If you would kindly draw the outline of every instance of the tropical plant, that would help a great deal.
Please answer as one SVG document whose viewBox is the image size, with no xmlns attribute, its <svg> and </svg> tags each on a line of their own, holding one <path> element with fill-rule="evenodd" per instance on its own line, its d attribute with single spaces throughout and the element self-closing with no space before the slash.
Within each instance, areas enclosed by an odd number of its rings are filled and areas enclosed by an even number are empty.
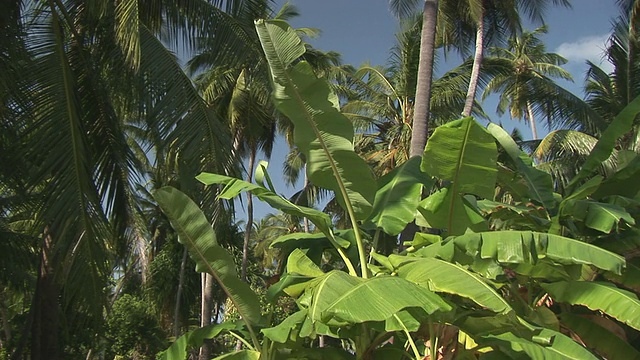
<svg viewBox="0 0 640 360">
<path fill-rule="evenodd" d="M 287 256 L 286 271 L 267 293 L 272 302 L 282 295 L 296 298 L 299 310 L 276 326 L 264 321 L 255 295 L 235 274 L 231 258 L 218 245 L 208 222 L 195 203 L 173 188 L 164 188 L 154 194 L 201 270 L 214 275 L 242 316 L 242 323 L 223 323 L 199 329 L 177 340 L 162 356 L 167 359 L 185 359 L 187 349 L 226 331 L 241 339 L 246 348 L 217 358 L 294 358 L 298 357 L 384 359 L 494 356 L 500 358 L 636 358 L 640 353 L 623 338 L 637 336 L 640 325 L 640 301 L 634 292 L 634 268 L 618 253 L 622 246 L 610 240 L 620 236 L 630 241 L 636 231 L 637 203 L 633 199 L 640 188 L 636 183 L 628 194 L 615 190 L 628 181 L 633 168 L 623 169 L 605 181 L 595 173 L 600 162 L 612 155 L 616 137 L 625 132 L 640 111 L 640 97 L 632 102 L 609 127 L 563 195 L 554 195 L 550 175 L 535 168 L 532 161 L 498 125 L 485 129 L 469 117 L 440 126 L 429 139 L 422 158 L 415 158 L 375 182 L 365 163 L 353 150 L 353 127 L 339 111 L 334 93 L 323 79 L 317 79 L 306 62 L 297 60 L 305 50 L 295 32 L 282 21 L 258 21 L 256 27 L 272 71 L 276 105 L 295 125 L 295 143 L 307 157 L 309 179 L 335 193 L 352 226 L 345 230 L 334 229 L 327 214 L 292 203 L 276 194 L 267 175 L 257 184 L 207 172 L 197 176 L 202 183 L 224 185 L 220 198 L 231 198 L 247 191 L 284 213 L 311 219 L 318 233 L 287 234 L 271 243 Z M 383 234 L 397 235 L 414 217 L 418 209 L 420 221 L 432 231 L 417 234 L 402 253 L 387 255 L 378 250 Z M 304 342 L 322 335 L 343 340 L 344 347 L 308 348 Z M 495 202 L 496 184 L 514 200 L 507 203 Z M 443 186 L 422 202 L 418 194 L 435 183 Z M 327 256 L 340 260 L 343 268 L 322 269 Z M 598 326 L 587 327 L 585 319 L 597 322 Z M 367 228 L 374 233 L 369 242 Z M 505 231 L 490 231 L 501 226 Z"/>
<path fill-rule="evenodd" d="M 35 250 L 42 262 L 30 287 L 33 299 L 14 357 L 30 351 L 33 359 L 71 357 L 90 352 L 103 330 L 101 320 L 108 305 L 110 288 L 109 279 L 114 268 L 134 264 L 131 254 L 143 255 L 145 230 L 136 201 L 136 185 L 140 180 L 141 163 L 152 157 L 150 148 L 162 149 L 157 160 L 175 160 L 175 173 L 180 175 L 185 192 L 199 186 L 192 177 L 204 169 L 223 169 L 228 166 L 228 141 L 223 124 L 207 107 L 181 68 L 177 59 L 162 42 L 182 39 L 191 47 L 199 36 L 211 36 L 237 50 L 243 43 L 220 7 L 245 8 L 256 6 L 257 1 L 201 1 L 174 3 L 129 1 L 8 2 L 2 5 L 0 48 L 3 77 L 0 81 L 0 113 L 3 130 L 22 141 L 20 151 L 28 161 L 16 163 L 15 167 L 2 167 L 2 171 L 25 175 L 24 202 L 11 210 L 16 213 L 22 205 L 28 206 L 23 224 L 31 224 L 23 233 L 41 239 Z M 73 339 L 59 334 L 84 334 L 85 338 L 70 346 Z M 136 145 L 132 138 L 145 139 Z M 136 127 L 142 131 L 133 136 Z"/>
<path fill-rule="evenodd" d="M 547 53 L 544 44 L 537 36 L 547 32 L 547 26 L 537 28 L 531 32 L 526 31 L 519 35 L 510 39 L 506 48 L 493 47 L 489 50 L 493 58 L 489 60 L 494 67 L 499 62 L 506 67 L 503 74 L 495 77 L 488 83 L 482 96 L 483 100 L 492 93 L 501 93 L 496 114 L 501 115 L 508 111 L 511 119 L 524 119 L 529 123 L 534 141 L 538 138 L 535 116 L 537 109 L 537 114 L 544 113 L 545 109 L 560 107 L 549 103 L 559 98 L 554 94 L 564 91 L 554 82 L 553 78 L 572 80 L 572 76 L 560 66 L 566 63 L 566 59 L 554 53 Z M 564 106 L 568 104 L 560 104 Z"/>
</svg>

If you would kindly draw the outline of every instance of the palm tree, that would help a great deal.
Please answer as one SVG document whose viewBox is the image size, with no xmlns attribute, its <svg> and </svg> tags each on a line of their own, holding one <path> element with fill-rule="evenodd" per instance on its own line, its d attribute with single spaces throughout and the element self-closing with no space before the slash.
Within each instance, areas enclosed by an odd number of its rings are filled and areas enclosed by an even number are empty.
<svg viewBox="0 0 640 360">
<path fill-rule="evenodd" d="M 475 32 L 475 49 L 473 59 L 473 66 L 465 104 L 462 115 L 469 116 L 475 100 L 485 47 L 488 43 L 500 43 L 508 36 L 513 36 L 521 31 L 521 13 L 527 15 L 530 21 L 543 22 L 544 9 L 549 5 L 549 0 L 525 0 L 511 1 L 489 0 L 448 0 L 442 2 L 438 27 L 439 37 L 444 45 L 449 46 L 453 45 L 464 52 L 467 43 L 474 37 L 470 33 Z M 553 5 L 571 6 L 569 0 L 550 0 Z"/>
<path fill-rule="evenodd" d="M 363 157 L 368 160 L 378 175 L 384 175 L 410 158 L 410 144 L 412 133 L 411 125 L 416 99 L 416 77 L 419 60 L 420 44 L 421 18 L 416 18 L 403 21 L 403 29 L 397 35 L 397 43 L 391 50 L 388 68 L 362 66 L 353 76 L 353 87 L 355 92 L 341 110 L 361 129 L 358 135 L 356 147 Z M 466 87 L 469 81 L 470 67 L 468 62 L 434 80 L 430 108 L 430 118 L 429 127 L 433 128 L 459 116 L 459 110 L 464 103 Z M 483 117 L 478 106 L 474 110 L 476 116 Z"/>
<path fill-rule="evenodd" d="M 423 13 L 418 71 L 416 82 L 416 88 L 415 105 L 412 123 L 412 131 L 410 149 L 410 157 L 422 155 L 427 141 L 431 99 L 433 70 L 436 45 L 435 41 L 438 12 L 438 0 L 424 0 Z M 411 13 L 420 0 L 389 0 L 393 11 L 400 16 L 407 16 Z"/>
<path fill-rule="evenodd" d="M 569 129 L 553 131 L 538 143 L 526 144 L 535 151 L 535 157 L 545 160 L 539 166 L 554 175 L 557 187 L 561 190 L 578 171 L 585 158 L 591 151 L 594 145 L 618 113 L 636 97 L 640 95 L 638 64 L 640 60 L 638 53 L 640 47 L 637 32 L 639 1 L 619 1 L 622 15 L 613 22 L 613 31 L 604 55 L 613 67 L 613 71 L 609 73 L 589 61 L 585 86 L 586 100 L 580 102 L 572 100 L 562 107 L 569 111 L 553 111 L 552 116 L 562 120 L 562 125 Z M 618 156 L 626 150 L 638 153 L 640 150 L 638 138 L 639 129 L 636 123 L 630 132 L 619 139 L 613 155 L 601 165 L 600 172 L 605 176 L 612 174 L 616 171 Z M 560 101 L 570 100 L 567 96 Z"/>
<path fill-rule="evenodd" d="M 530 124 L 534 141 L 538 138 L 535 115 L 537 109 L 539 114 L 555 104 L 548 103 L 558 100 L 554 94 L 563 90 L 553 81 L 553 77 L 572 81 L 571 75 L 560 66 L 566 63 L 566 59 L 554 53 L 546 52 L 545 45 L 537 36 L 547 32 L 546 26 L 542 26 L 531 32 L 525 32 L 510 39 L 506 48 L 495 47 L 490 50 L 493 59 L 488 59 L 492 66 L 502 67 L 501 74 L 496 75 L 487 85 L 482 96 L 483 100 L 492 93 L 500 93 L 497 114 L 501 115 L 508 111 L 511 119 L 523 119 Z"/>
<path fill-rule="evenodd" d="M 188 44 L 195 42 L 195 37 L 215 33 L 218 40 L 228 42 L 231 48 L 238 47 L 237 35 L 217 5 L 205 1 L 170 3 L 127 1 L 88 1 L 8 2 L 9 12 L 3 12 L 0 52 L 11 55 L 9 59 L 1 56 L 3 75 L 0 90 L 2 123 L 7 124 L 24 141 L 28 162 L 21 164 L 28 175 L 29 194 L 36 199 L 29 210 L 34 224 L 33 233 L 41 238 L 39 248 L 41 262 L 30 312 L 32 359 L 59 359 L 63 345 L 58 335 L 63 325 L 72 334 L 79 329 L 88 330 L 99 323 L 106 305 L 107 278 L 135 232 L 135 185 L 140 175 L 136 170 L 140 162 L 127 139 L 126 124 L 140 124 L 158 136 L 163 148 L 174 148 L 180 159 L 188 159 L 199 167 L 226 167 L 224 127 L 206 106 L 182 71 L 177 60 L 159 39 L 160 34 L 167 35 L 169 42 L 184 34 Z M 250 7 L 255 1 L 225 1 L 228 6 Z"/>
</svg>

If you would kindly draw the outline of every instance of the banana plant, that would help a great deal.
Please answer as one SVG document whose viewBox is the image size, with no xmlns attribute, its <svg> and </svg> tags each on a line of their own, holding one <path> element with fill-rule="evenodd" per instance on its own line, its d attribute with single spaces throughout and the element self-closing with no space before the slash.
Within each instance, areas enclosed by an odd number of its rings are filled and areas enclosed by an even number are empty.
<svg viewBox="0 0 640 360">
<path fill-rule="evenodd" d="M 624 337 L 640 334 L 640 300 L 631 290 L 640 286 L 633 274 L 640 274 L 640 267 L 630 266 L 624 257 L 599 243 L 618 235 L 636 235 L 637 189 L 623 196 L 615 191 L 618 184 L 630 184 L 640 165 L 632 157 L 608 180 L 593 175 L 595 161 L 611 154 L 610 135 L 604 136 L 582 173 L 566 194 L 555 194 L 551 177 L 535 167 L 535 162 L 521 151 L 503 129 L 491 124 L 486 130 L 472 118 L 462 118 L 436 129 L 421 157 L 413 158 L 376 182 L 368 166 L 353 150 L 354 127 L 340 111 L 338 99 L 325 79 L 318 78 L 301 56 L 306 51 L 296 32 L 282 21 L 257 21 L 255 25 L 271 69 L 275 106 L 295 124 L 294 142 L 308 160 L 307 177 L 316 185 L 334 192 L 350 221 L 350 229 L 335 229 L 328 214 L 295 204 L 277 194 L 263 165 L 254 184 L 218 174 L 201 173 L 196 179 L 207 185 L 219 187 L 219 198 L 230 199 L 247 191 L 281 212 L 307 218 L 315 225 L 315 233 L 288 234 L 272 242 L 286 254 L 286 266 L 280 280 L 269 288 L 267 295 L 272 307 L 282 295 L 295 299 L 298 309 L 280 324 L 271 324 L 258 307 L 255 294 L 235 274 L 230 256 L 217 245 L 211 228 L 192 202 L 172 189 L 161 189 L 155 196 L 201 270 L 213 274 L 241 314 L 241 323 L 219 324 L 187 334 L 164 353 L 166 359 L 183 359 L 189 346 L 197 346 L 204 338 L 229 333 L 241 339 L 245 348 L 218 358 L 261 359 L 295 358 L 416 359 L 456 356 L 463 358 L 542 358 L 557 359 L 640 358 L 638 351 L 624 341 Z M 430 231 L 417 234 L 404 251 L 391 254 L 377 251 L 379 238 L 396 236 L 413 220 Z M 320 336 L 341 340 L 338 348 L 309 348 L 308 343 Z M 624 124 L 638 111 L 631 109 L 619 117 Z M 337 259 L 340 265 L 326 269 L 326 256 Z M 585 320 L 599 323 L 597 327 L 586 327 Z M 420 199 L 424 190 L 432 194 Z"/>
</svg>

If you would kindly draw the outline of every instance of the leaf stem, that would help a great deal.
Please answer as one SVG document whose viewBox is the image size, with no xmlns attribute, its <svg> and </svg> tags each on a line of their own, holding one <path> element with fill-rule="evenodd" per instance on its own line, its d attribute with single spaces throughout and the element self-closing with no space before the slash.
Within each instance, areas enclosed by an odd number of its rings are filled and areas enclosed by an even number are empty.
<svg viewBox="0 0 640 360">
<path fill-rule="evenodd" d="M 230 335 L 231 335 L 244 344 L 247 348 L 251 350 L 255 350 L 255 349 L 252 345 L 239 335 L 232 331 L 229 331 Z M 252 337 L 256 337 L 255 336 L 252 331 Z"/>
<path fill-rule="evenodd" d="M 423 358 L 418 350 L 416 345 L 409 331 L 405 325 L 401 320 L 395 313 L 394 315 L 395 319 L 400 323 L 403 329 L 403 330 L 407 336 L 408 341 L 416 359 L 417 360 L 419 360 Z M 433 356 L 432 359 L 434 359 Z"/>
</svg>

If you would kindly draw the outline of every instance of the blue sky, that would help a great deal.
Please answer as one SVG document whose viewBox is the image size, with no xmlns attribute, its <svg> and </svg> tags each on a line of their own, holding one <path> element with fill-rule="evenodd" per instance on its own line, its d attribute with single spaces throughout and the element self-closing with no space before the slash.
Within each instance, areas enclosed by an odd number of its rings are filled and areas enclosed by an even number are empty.
<svg viewBox="0 0 640 360">
<path fill-rule="evenodd" d="M 310 27 L 319 28 L 322 32 L 320 37 L 309 41 L 313 46 L 324 51 L 333 50 L 342 54 L 343 62 L 357 66 L 367 62 L 373 65 L 384 65 L 388 57 L 388 52 L 395 42 L 395 34 L 399 28 L 397 20 L 390 12 L 388 0 L 290 0 L 299 10 L 300 16 L 290 22 L 293 27 Z M 574 77 L 575 83 L 562 83 L 565 87 L 577 95 L 582 96 L 581 88 L 584 80 L 585 60 L 601 63 L 603 50 L 611 28 L 611 20 L 619 14 L 614 0 L 573 0 L 571 9 L 552 7 L 548 9 L 545 19 L 550 32 L 543 37 L 548 50 L 561 54 L 570 61 L 564 66 Z M 275 180 L 279 178 L 282 170 L 282 162 L 287 149 L 283 141 L 279 141 L 270 160 L 269 172 Z M 453 54 L 447 61 L 439 64 L 438 74 L 459 64 L 462 60 Z M 505 128 L 516 126 L 521 129 L 525 137 L 531 137 L 527 126 L 502 118 Z M 274 212 L 267 205 L 257 201 L 256 206 L 256 220 L 270 212 Z M 290 196 L 296 189 L 287 189 L 281 181 L 276 181 L 276 189 L 285 195 Z M 501 120 L 492 115 L 495 107 L 489 98 L 484 108 L 494 121 Z M 286 1 L 276 0 L 276 6 L 281 6 Z M 533 24 L 527 27 L 532 31 L 537 25 Z M 238 221 L 244 217 L 239 210 Z M 605 61 L 602 68 L 608 68 Z"/>
</svg>

